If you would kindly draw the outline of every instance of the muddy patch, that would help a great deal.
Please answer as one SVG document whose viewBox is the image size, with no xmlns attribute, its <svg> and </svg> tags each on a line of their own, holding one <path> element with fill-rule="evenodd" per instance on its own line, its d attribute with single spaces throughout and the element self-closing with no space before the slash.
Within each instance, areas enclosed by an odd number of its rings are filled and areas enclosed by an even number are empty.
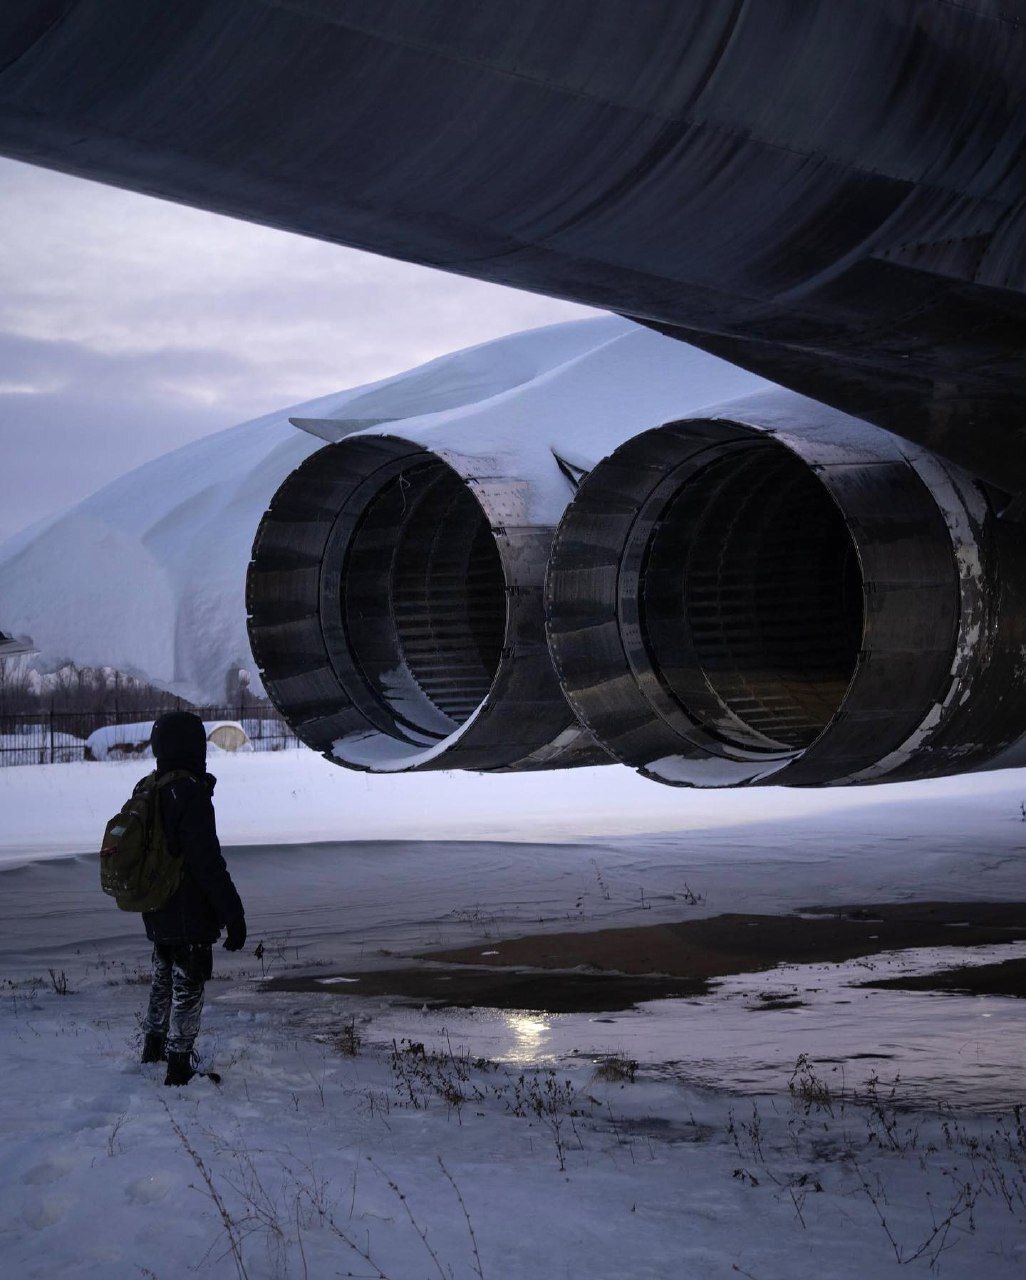
<svg viewBox="0 0 1026 1280">
<path fill-rule="evenodd" d="M 949 946 L 969 947 L 1026 940 L 1026 903 L 903 903 L 804 909 L 800 914 L 782 916 L 735 914 L 650 926 L 537 935 L 421 954 L 417 966 L 326 975 L 284 976 L 262 983 L 262 990 L 383 998 L 433 1008 L 519 1010 L 546 1013 L 600 1013 L 626 1010 L 644 1001 L 709 995 L 717 979 L 771 969 L 782 964 L 842 963 L 888 951 Z M 806 1005 L 800 993 L 776 990 L 760 994 L 748 1007 L 754 1011 L 799 1010 Z M 967 990 L 986 969 L 1005 970 L 1003 964 L 956 971 L 959 984 L 937 989 Z M 875 983 L 919 989 L 916 978 Z"/>
<path fill-rule="evenodd" d="M 905 976 L 862 983 L 857 985 L 868 988 L 929 992 L 946 992 L 955 994 L 981 996 L 986 995 L 1008 996 L 1026 998 L 1026 959 L 1013 959 L 995 964 L 955 967 L 915 976 Z"/>
<path fill-rule="evenodd" d="M 805 1001 L 792 995 L 767 992 L 758 992 L 755 997 L 754 1002 L 747 1006 L 752 1011 L 771 1011 L 784 1010 L 807 1007 Z"/>
<path fill-rule="evenodd" d="M 602 973 L 544 972 L 516 969 L 500 971 L 459 966 L 381 970 L 341 976 L 286 976 L 262 983 L 263 990 L 387 998 L 434 1008 L 517 1010 L 551 1013 L 611 1012 L 628 1009 L 643 1001 L 708 994 L 711 985 L 705 980 L 656 976 L 628 976 Z"/>
<path fill-rule="evenodd" d="M 1026 903 L 933 903 L 807 907 L 798 915 L 727 914 L 684 922 L 602 930 L 535 935 L 466 948 L 429 952 L 421 958 L 436 962 L 498 967 L 527 966 L 536 969 L 590 969 L 597 972 L 628 975 L 659 974 L 698 981 L 773 968 L 781 964 L 838 963 L 893 950 L 945 946 L 976 946 L 1026 940 Z"/>
</svg>

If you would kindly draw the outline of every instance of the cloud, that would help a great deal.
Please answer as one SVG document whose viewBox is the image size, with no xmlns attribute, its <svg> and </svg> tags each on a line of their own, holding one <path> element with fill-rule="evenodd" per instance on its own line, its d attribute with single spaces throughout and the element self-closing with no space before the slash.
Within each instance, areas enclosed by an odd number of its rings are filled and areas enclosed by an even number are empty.
<svg viewBox="0 0 1026 1280">
<path fill-rule="evenodd" d="M 393 374 L 446 352 L 527 327 L 590 314 L 585 308 L 333 246 L 11 162 L 0 160 L 0 224 L 5 250 L 0 263 L 0 538 L 86 495 L 111 477 L 182 443 L 278 407 Z"/>
<path fill-rule="evenodd" d="M 247 387 L 253 371 L 246 362 L 225 353 L 184 349 L 108 355 L 73 342 L 33 339 L 0 333 L 0 467 L 3 494 L 0 506 L 0 538 L 67 506 L 125 471 L 183 442 L 229 426 L 237 420 L 236 405 L 251 417 Z"/>
</svg>

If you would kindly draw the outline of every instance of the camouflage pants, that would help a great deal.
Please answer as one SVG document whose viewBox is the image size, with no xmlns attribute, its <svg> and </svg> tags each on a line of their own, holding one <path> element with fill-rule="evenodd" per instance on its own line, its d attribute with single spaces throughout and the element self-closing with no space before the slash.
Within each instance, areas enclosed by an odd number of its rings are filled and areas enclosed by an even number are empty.
<svg viewBox="0 0 1026 1280">
<path fill-rule="evenodd" d="M 210 944 L 183 943 L 171 944 L 157 942 L 154 946 L 152 960 L 152 983 L 147 1013 L 142 1030 L 167 1036 L 166 1047 L 169 1052 L 190 1052 L 199 1032 L 204 999 L 204 985 L 211 975 L 212 953 Z"/>
</svg>

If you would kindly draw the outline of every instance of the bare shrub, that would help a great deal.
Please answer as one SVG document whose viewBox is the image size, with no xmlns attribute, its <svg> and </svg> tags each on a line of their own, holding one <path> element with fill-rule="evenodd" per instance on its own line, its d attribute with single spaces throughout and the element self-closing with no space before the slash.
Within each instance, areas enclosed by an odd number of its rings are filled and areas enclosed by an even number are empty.
<svg viewBox="0 0 1026 1280">
<path fill-rule="evenodd" d="M 180 1144 L 193 1163 L 203 1182 L 203 1189 L 213 1204 L 219 1216 L 239 1280 L 250 1280 L 243 1258 L 240 1225 L 232 1215 L 215 1181 L 211 1171 L 176 1120 L 166 1101 L 161 1100 L 168 1117 L 170 1125 Z"/>
<path fill-rule="evenodd" d="M 974 1210 L 982 1191 L 981 1185 L 973 1180 L 962 1182 L 954 1181 L 954 1193 L 946 1212 L 937 1212 L 932 1201 L 927 1199 L 933 1226 L 919 1245 L 906 1245 L 898 1240 L 885 1212 L 886 1194 L 880 1175 L 871 1180 L 856 1163 L 855 1167 L 859 1177 L 862 1192 L 872 1205 L 899 1265 L 907 1265 L 925 1257 L 932 1269 L 936 1267 L 941 1255 L 955 1243 L 950 1238 L 956 1226 L 963 1226 L 970 1233 L 975 1231 Z"/>
<path fill-rule="evenodd" d="M 542 1123 L 552 1139 L 560 1171 L 565 1173 L 568 1138 L 573 1137 L 579 1149 L 583 1148 L 575 1120 L 586 1113 L 579 1103 L 578 1092 L 570 1079 L 559 1080 L 553 1070 L 539 1073 L 522 1073 L 503 1087 L 494 1091 L 512 1115 L 522 1118 L 533 1118 Z"/>
<path fill-rule="evenodd" d="M 248 1280 L 253 1262 L 245 1257 L 253 1242 L 261 1242 L 273 1275 L 285 1277 L 297 1274 L 306 1280 L 330 1274 L 354 1275 L 353 1270 L 339 1270 L 337 1258 L 329 1271 L 321 1270 L 307 1252 L 312 1229 L 324 1231 L 364 1263 L 359 1273 L 380 1280 L 403 1280 L 389 1275 L 373 1255 L 369 1234 L 355 1229 L 358 1166 L 354 1166 L 347 1208 L 342 1205 L 341 1189 L 308 1162 L 287 1151 L 276 1165 L 273 1179 L 257 1164 L 260 1153 L 210 1130 L 201 1130 L 211 1155 L 201 1155 L 198 1145 L 164 1102 L 171 1129 L 201 1178 L 195 1188 L 204 1194 L 216 1212 L 227 1247 L 223 1256 L 231 1256 L 238 1280 Z M 412 1231 L 417 1236 L 439 1280 L 450 1280 L 459 1270 L 433 1245 L 429 1228 L 416 1213 L 399 1182 L 367 1156 L 366 1161 L 395 1196 Z M 455 1195 L 466 1224 L 471 1257 L 469 1267 L 478 1280 L 486 1280 L 476 1233 L 462 1191 L 439 1156 L 438 1167 Z"/>
<path fill-rule="evenodd" d="M 637 1061 L 620 1052 L 604 1059 L 597 1065 L 594 1075 L 596 1081 L 622 1084 L 635 1082 L 639 1065 Z"/>
<path fill-rule="evenodd" d="M 803 1053 L 797 1059 L 788 1082 L 788 1089 L 793 1100 L 804 1109 L 806 1116 L 813 1110 L 823 1110 L 834 1116 L 834 1097 L 828 1084 L 819 1077 L 807 1055 Z"/>
<path fill-rule="evenodd" d="M 867 1082 L 863 1093 L 856 1095 L 856 1100 L 867 1112 L 870 1131 L 870 1139 L 886 1149 L 897 1153 L 915 1151 L 919 1144 L 919 1124 L 902 1122 L 898 1093 L 901 1076 L 896 1076 L 889 1086 L 883 1086 L 876 1075 L 872 1075 Z"/>
<path fill-rule="evenodd" d="M 439 1155 L 437 1161 L 444 1175 L 452 1187 L 458 1201 L 466 1223 L 471 1244 L 473 1257 L 473 1270 L 480 1280 L 485 1280 L 478 1244 L 472 1221 L 463 1196 L 458 1185 Z"/>
<path fill-rule="evenodd" d="M 397 1042 L 393 1040 L 390 1061 L 395 1090 L 401 1103 L 419 1109 L 425 1107 L 433 1097 L 440 1099 L 458 1116 L 464 1103 L 471 1099 L 481 1101 L 487 1096 L 474 1077 L 474 1070 L 487 1071 L 492 1065 L 485 1060 L 472 1058 L 466 1050 L 454 1050 L 449 1042 L 444 1052 L 428 1051 L 422 1043 L 404 1039 Z"/>
<path fill-rule="evenodd" d="M 353 1057 L 358 1055 L 362 1046 L 362 1037 L 356 1023 L 355 1015 L 342 1025 L 341 1029 L 330 1039 L 330 1044 L 334 1052 L 342 1056 Z"/>
<path fill-rule="evenodd" d="M 58 995 L 64 996 L 72 993 L 69 984 L 68 976 L 64 970 L 56 971 L 52 968 L 48 968 L 48 973 L 52 989 Z"/>
<path fill-rule="evenodd" d="M 560 1170 L 565 1172 L 568 1143 L 572 1136 L 578 1147 L 582 1146 L 575 1119 L 587 1113 L 578 1092 L 571 1079 L 560 1080 L 554 1071 L 524 1072 L 516 1076 L 505 1073 L 500 1081 L 488 1082 L 477 1077 L 496 1073 L 497 1067 L 486 1059 L 472 1057 L 465 1049 L 455 1050 L 448 1041 L 445 1051 L 432 1051 L 419 1042 L 405 1039 L 393 1042 L 390 1057 L 394 1089 L 400 1105 L 421 1109 L 440 1099 L 460 1121 L 463 1106 L 468 1102 L 496 1101 L 512 1116 L 540 1122 L 552 1139 Z"/>
<path fill-rule="evenodd" d="M 901 1097 L 899 1076 L 885 1086 L 875 1075 L 858 1091 L 831 1090 L 818 1075 L 806 1055 L 799 1056 L 789 1083 L 793 1111 L 784 1120 L 783 1146 L 771 1147 L 757 1102 L 753 1103 L 750 1119 L 739 1119 L 730 1111 L 727 1133 L 741 1159 L 732 1176 L 750 1188 L 767 1187 L 788 1197 L 803 1228 L 806 1196 L 823 1190 L 823 1179 L 832 1176 L 834 1191 L 869 1203 L 898 1265 L 924 1261 L 934 1270 L 948 1250 L 976 1233 L 979 1207 L 988 1200 L 1002 1207 L 1018 1221 L 1026 1221 L 1026 1115 L 1021 1105 L 1005 1115 L 991 1118 L 984 1132 L 949 1113 L 933 1114 L 919 1110 Z M 903 1191 L 903 1214 L 912 1209 L 915 1225 L 898 1221 L 889 1207 L 890 1174 L 910 1158 L 917 1163 L 922 1201 L 917 1208 Z"/>
<path fill-rule="evenodd" d="M 116 1156 L 123 1148 L 120 1138 L 120 1132 L 128 1119 L 128 1112 L 123 1112 L 116 1117 L 107 1138 L 107 1153 L 110 1158 Z"/>
</svg>

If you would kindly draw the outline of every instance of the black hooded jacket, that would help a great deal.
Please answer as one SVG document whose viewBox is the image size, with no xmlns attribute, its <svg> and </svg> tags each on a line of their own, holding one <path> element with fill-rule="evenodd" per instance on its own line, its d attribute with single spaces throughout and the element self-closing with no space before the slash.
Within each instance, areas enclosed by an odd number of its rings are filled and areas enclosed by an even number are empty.
<svg viewBox="0 0 1026 1280">
<path fill-rule="evenodd" d="M 183 876 L 178 890 L 160 910 L 142 913 L 148 939 L 158 943 L 214 943 L 222 927 L 244 915 L 243 906 L 222 855 L 216 829 L 212 796 L 216 779 L 205 771 L 206 739 L 201 720 L 189 713 L 170 713 L 156 722 L 152 738 L 158 775 L 184 769 L 188 775 L 169 782 L 160 791 L 160 809 L 166 844 L 172 854 L 183 858 Z"/>
</svg>

